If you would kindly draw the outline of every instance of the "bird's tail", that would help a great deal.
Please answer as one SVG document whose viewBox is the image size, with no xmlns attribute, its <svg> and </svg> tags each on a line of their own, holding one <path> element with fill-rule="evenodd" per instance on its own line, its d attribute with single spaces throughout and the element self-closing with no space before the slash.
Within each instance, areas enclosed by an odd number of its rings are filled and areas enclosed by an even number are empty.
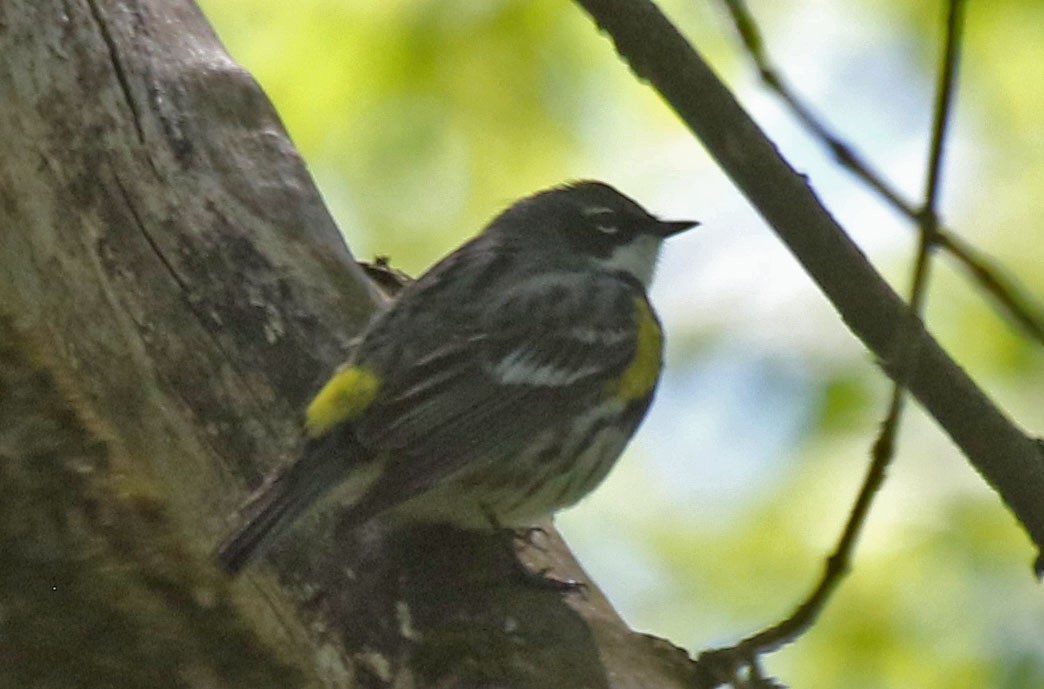
<svg viewBox="0 0 1044 689">
<path fill-rule="evenodd" d="M 268 549 L 305 512 L 319 503 L 334 488 L 345 483 L 355 483 L 350 475 L 359 465 L 345 448 L 330 437 L 309 444 L 300 458 L 260 490 L 246 505 L 239 526 L 216 548 L 215 559 L 228 574 L 235 574 Z M 365 490 L 368 480 L 356 487 L 360 493 Z M 361 474 L 373 474 L 364 470 Z"/>
</svg>

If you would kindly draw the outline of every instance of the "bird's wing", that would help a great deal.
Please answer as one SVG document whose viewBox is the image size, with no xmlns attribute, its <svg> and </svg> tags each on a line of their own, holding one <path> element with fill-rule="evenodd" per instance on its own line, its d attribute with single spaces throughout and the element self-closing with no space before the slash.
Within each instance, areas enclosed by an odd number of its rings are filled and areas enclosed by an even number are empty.
<svg viewBox="0 0 1044 689">
<path fill-rule="evenodd" d="M 422 491 L 463 467 L 509 455 L 538 433 L 586 409 L 612 393 L 646 403 L 659 374 L 661 341 L 659 327 L 639 286 L 611 276 L 565 275 L 558 279 L 541 279 L 497 298 L 472 330 L 453 334 L 425 356 L 388 371 L 374 400 L 355 422 L 356 435 L 363 445 L 390 457 L 398 468 L 391 480 L 402 485 L 387 492 L 404 498 Z"/>
</svg>

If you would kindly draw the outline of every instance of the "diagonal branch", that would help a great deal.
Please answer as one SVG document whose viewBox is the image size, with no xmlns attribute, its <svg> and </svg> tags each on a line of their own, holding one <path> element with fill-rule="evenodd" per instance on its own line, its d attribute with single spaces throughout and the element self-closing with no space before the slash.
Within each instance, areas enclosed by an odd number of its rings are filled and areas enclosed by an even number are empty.
<svg viewBox="0 0 1044 689">
<path fill-rule="evenodd" d="M 961 0 L 952 0 L 946 50 L 941 71 L 924 208 L 915 215 L 922 230 L 913 283 L 911 308 L 906 307 L 819 203 L 802 179 L 793 172 L 701 59 L 653 4 L 640 0 L 578 0 L 615 42 L 617 49 L 638 75 L 652 83 L 779 235 L 839 311 L 849 328 L 877 355 L 882 367 L 896 383 L 888 417 L 876 444 L 867 477 L 842 536 L 816 589 L 789 618 L 731 647 L 703 653 L 698 664 L 718 683 L 735 679 L 739 668 L 747 668 L 753 682 L 762 682 L 756 655 L 789 642 L 809 627 L 842 578 L 873 497 L 884 479 L 901 413 L 906 386 L 957 443 L 984 477 L 996 488 L 1040 548 L 1044 541 L 1044 514 L 1034 497 L 1044 486 L 1044 467 L 1039 446 L 1011 423 L 926 332 L 918 316 L 923 301 L 931 250 L 940 241 L 936 211 L 943 146 L 955 71 L 960 21 Z"/>
<path fill-rule="evenodd" d="M 863 529 L 874 498 L 884 482 L 887 469 L 894 456 L 895 441 L 904 409 L 905 389 L 901 381 L 909 377 L 911 371 L 909 367 L 915 363 L 917 339 L 901 333 L 896 342 L 897 359 L 901 368 L 893 389 L 887 413 L 871 452 L 871 461 L 859 493 L 835 549 L 828 559 L 820 580 L 811 594 L 787 617 L 780 622 L 747 638 L 730 648 L 705 653 L 703 657 L 708 658 L 725 670 L 749 662 L 759 654 L 774 650 L 803 634 L 814 622 L 849 569 L 857 540 Z M 924 303 L 931 252 L 936 240 L 937 222 L 936 208 L 941 170 L 943 146 L 955 81 L 956 65 L 960 36 L 962 0 L 951 0 L 944 52 L 938 88 L 924 206 L 921 214 L 921 233 L 912 282 L 911 311 L 920 315 Z"/>
<path fill-rule="evenodd" d="M 1044 546 L 1044 508 L 1038 496 L 1044 495 L 1044 458 L 1035 441 L 1007 418 L 929 334 L 820 203 L 804 179 L 789 166 L 704 61 L 654 5 L 646 0 L 577 0 L 610 37 L 637 75 L 655 87 L 779 236 L 834 305 L 849 328 L 876 355 L 884 371 L 894 379 L 901 378 L 902 364 L 894 358 L 895 341 L 900 325 L 909 320 L 918 351 L 905 384 L 918 401 L 956 443 L 979 472 L 1001 496 L 1039 548 Z"/>
</svg>

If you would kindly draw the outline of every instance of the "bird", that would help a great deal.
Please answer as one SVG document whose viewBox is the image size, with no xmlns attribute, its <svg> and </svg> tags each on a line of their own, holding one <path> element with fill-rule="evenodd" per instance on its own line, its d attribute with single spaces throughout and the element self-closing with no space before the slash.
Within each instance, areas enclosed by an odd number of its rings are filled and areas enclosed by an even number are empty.
<svg viewBox="0 0 1044 689">
<path fill-rule="evenodd" d="M 364 330 L 348 361 L 335 370 L 304 411 L 302 452 L 260 490 L 240 512 L 239 523 L 216 549 L 216 560 L 227 573 L 236 574 L 286 534 L 304 514 L 337 510 L 339 528 L 358 526 L 382 514 L 409 522 L 448 524 L 466 530 L 524 529 L 585 497 L 607 476 L 648 411 L 662 370 L 663 330 L 647 295 L 663 240 L 699 225 L 695 220 L 663 221 L 605 182 L 582 180 L 548 188 L 511 204 L 481 231 L 403 289 L 388 308 L 378 313 Z"/>
</svg>

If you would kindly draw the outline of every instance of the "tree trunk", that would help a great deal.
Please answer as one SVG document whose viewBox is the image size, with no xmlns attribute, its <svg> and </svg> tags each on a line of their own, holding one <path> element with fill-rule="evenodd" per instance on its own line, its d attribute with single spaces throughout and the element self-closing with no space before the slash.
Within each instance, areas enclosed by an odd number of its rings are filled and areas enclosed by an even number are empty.
<svg viewBox="0 0 1044 689">
<path fill-rule="evenodd" d="M 627 629 L 595 588 L 566 595 L 519 585 L 510 575 L 511 555 L 493 539 L 431 529 L 396 532 L 374 528 L 332 537 L 330 525 L 318 525 L 235 583 L 226 581 L 209 557 L 244 496 L 299 447 L 299 410 L 382 300 L 346 248 L 271 106 L 252 79 L 228 58 L 197 8 L 187 0 L 9 0 L 0 5 L 0 603 L 0 685 L 44 687 L 374 687 L 379 686 L 672 687 L 692 684 L 695 671 L 685 652 Z M 551 566 L 557 576 L 584 578 L 556 534 L 524 549 L 533 567 Z"/>
</svg>

